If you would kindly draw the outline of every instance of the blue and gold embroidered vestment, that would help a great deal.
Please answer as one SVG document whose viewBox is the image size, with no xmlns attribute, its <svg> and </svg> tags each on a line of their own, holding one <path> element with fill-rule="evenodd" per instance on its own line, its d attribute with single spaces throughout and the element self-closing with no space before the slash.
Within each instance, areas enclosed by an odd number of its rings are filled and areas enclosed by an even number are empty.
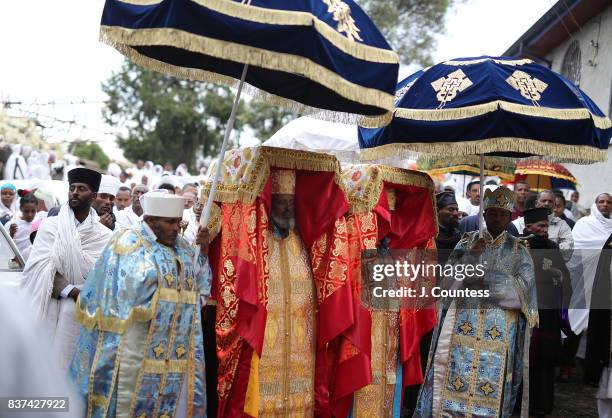
<svg viewBox="0 0 612 418">
<path fill-rule="evenodd" d="M 203 343 L 200 313 L 201 297 L 209 295 L 211 275 L 207 260 L 179 236 L 173 249 L 158 243 L 152 231 L 142 222 L 115 234 L 88 277 L 77 304 L 77 318 L 82 325 L 70 372 L 80 392 L 87 400 L 87 417 L 173 417 L 178 411 L 181 416 L 202 417 L 206 415 L 206 400 Z"/>
<path fill-rule="evenodd" d="M 527 248 L 516 238 L 504 232 L 494 240 L 485 230 L 484 237 L 486 245 L 480 259 L 476 260 L 468 253 L 478 239 L 478 232 L 467 233 L 456 246 L 447 263 L 453 265 L 482 263 L 485 267 L 484 286 L 490 290 L 490 298 L 447 299 L 440 308 L 438 326 L 434 332 L 425 380 L 420 392 L 414 417 L 461 417 L 466 418 L 507 417 L 511 415 L 528 361 L 529 329 L 536 325 L 538 320 L 535 282 L 533 262 Z M 524 407 L 528 399 L 523 399 Z"/>
</svg>

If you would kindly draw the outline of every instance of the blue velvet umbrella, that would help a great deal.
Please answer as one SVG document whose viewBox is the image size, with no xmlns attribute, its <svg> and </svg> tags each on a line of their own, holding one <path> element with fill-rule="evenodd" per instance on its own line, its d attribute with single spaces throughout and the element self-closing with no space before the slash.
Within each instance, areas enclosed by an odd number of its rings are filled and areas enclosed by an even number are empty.
<svg viewBox="0 0 612 418">
<path fill-rule="evenodd" d="M 396 107 L 393 118 L 387 126 L 377 129 L 359 128 L 359 141 L 363 159 L 376 159 L 405 154 L 411 155 L 416 152 L 449 157 L 480 155 L 480 181 L 484 184 L 484 156 L 497 156 L 517 158 L 535 156 L 551 157 L 559 161 L 588 163 L 606 160 L 608 144 L 612 135 L 612 123 L 584 92 L 562 76 L 528 59 L 483 56 L 471 58 L 462 58 L 446 61 L 412 75 L 398 84 L 396 95 Z M 481 187 L 481 202 L 485 190 Z M 482 216 L 480 216 L 480 226 L 482 231 Z"/>
<path fill-rule="evenodd" d="M 352 115 L 365 115 L 379 122 L 388 120 L 393 107 L 393 97 L 400 60 L 367 15 L 351 0 L 106 0 L 101 25 L 101 39 L 141 66 L 176 77 L 233 84 L 240 79 L 238 90 L 221 149 L 216 173 L 202 220 L 206 224 L 216 189 L 221 163 L 234 122 L 236 109 L 243 86 L 251 87 L 268 96 L 272 102 L 287 106 L 300 113 L 311 113 L 315 110 L 325 110 L 329 119 L 346 120 Z"/>
<path fill-rule="evenodd" d="M 605 160 L 612 131 L 612 124 L 586 94 L 562 76 L 528 59 L 484 57 L 462 58 L 443 62 L 413 75 L 398 84 L 396 96 L 397 101 L 393 119 L 387 126 L 377 129 L 361 128 L 359 134 L 360 146 L 366 159 L 418 152 L 455 157 L 463 155 L 489 155 L 510 157 L 547 156 L 560 161 L 593 162 Z"/>
<path fill-rule="evenodd" d="M 359 115 L 380 116 L 392 111 L 399 59 L 376 27 L 362 9 L 351 0 L 242 0 L 107 0 L 102 15 L 101 38 L 140 65 L 177 77 L 231 84 L 240 79 L 245 64 L 250 65 L 245 80 L 247 84 L 274 97 L 280 104 L 289 105 L 304 114 L 309 108 Z"/>
</svg>

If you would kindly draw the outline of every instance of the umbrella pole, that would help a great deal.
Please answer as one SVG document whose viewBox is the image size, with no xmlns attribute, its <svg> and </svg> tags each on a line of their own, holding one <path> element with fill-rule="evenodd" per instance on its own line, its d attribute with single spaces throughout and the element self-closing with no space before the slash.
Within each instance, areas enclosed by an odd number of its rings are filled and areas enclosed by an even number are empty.
<svg viewBox="0 0 612 418">
<path fill-rule="evenodd" d="M 248 69 L 248 64 L 245 64 L 242 72 L 240 81 L 226 129 L 221 149 L 219 154 L 215 173 L 206 205 L 202 215 L 200 225 L 206 226 L 209 220 L 211 207 L 214 200 L 221 171 L 223 160 L 227 146 L 228 141 L 234 126 L 238 106 L 242 89 Z"/>
<path fill-rule="evenodd" d="M 480 183 L 479 187 L 480 193 L 479 218 L 478 217 L 479 227 L 479 233 L 482 238 L 483 234 L 483 222 L 484 188 L 485 179 L 484 172 L 484 154 L 480 154 L 480 169 L 479 167 Z"/>
</svg>

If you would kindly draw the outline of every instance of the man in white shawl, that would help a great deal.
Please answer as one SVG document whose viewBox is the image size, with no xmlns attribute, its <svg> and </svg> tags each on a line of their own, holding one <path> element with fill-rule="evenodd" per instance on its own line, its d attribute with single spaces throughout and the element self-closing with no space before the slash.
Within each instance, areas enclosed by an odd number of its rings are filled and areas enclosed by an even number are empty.
<svg viewBox="0 0 612 418">
<path fill-rule="evenodd" d="M 95 263 L 113 232 L 100 224 L 98 215 L 91 206 L 97 194 L 101 179 L 100 173 L 84 168 L 75 168 L 68 173 L 69 189 L 69 197 L 68 204 L 62 206 L 58 216 L 48 218 L 44 220 L 39 230 L 23 273 L 22 291 L 34 307 L 36 316 L 46 321 L 53 343 L 53 348 L 59 359 L 59 367 L 66 372 L 74 350 L 79 327 L 75 319 L 75 303 L 87 275 Z"/>
<path fill-rule="evenodd" d="M 594 278 L 602 248 L 612 233 L 612 196 L 607 193 L 599 194 L 591 208 L 591 214 L 578 220 L 572 232 L 574 240 L 574 253 L 568 264 L 571 277 L 573 291 L 569 313 L 570 323 L 574 332 L 578 335 L 586 329 L 588 322 L 589 310 Z"/>
</svg>

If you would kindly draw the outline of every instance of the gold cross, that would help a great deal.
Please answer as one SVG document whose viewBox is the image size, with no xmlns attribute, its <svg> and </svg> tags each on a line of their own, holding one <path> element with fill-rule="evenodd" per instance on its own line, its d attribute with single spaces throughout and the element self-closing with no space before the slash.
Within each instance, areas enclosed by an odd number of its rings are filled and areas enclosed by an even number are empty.
<svg viewBox="0 0 612 418">
<path fill-rule="evenodd" d="M 170 273 L 169 273 L 165 275 L 165 279 L 168 284 L 168 286 L 172 286 L 172 285 L 174 281 L 173 275 Z"/>
<path fill-rule="evenodd" d="M 160 414 L 160 418 L 171 418 L 165 411 L 161 416 Z"/>
<path fill-rule="evenodd" d="M 193 285 L 193 280 L 191 276 L 189 276 L 186 281 L 187 284 L 189 289 L 192 289 Z"/>
<path fill-rule="evenodd" d="M 161 344 L 160 344 L 155 347 L 154 347 L 153 351 L 154 351 L 156 357 L 158 358 L 163 354 L 164 350 L 164 349 Z"/>
<path fill-rule="evenodd" d="M 547 84 L 536 78 L 522 71 L 517 70 L 505 81 L 515 89 L 519 91 L 522 96 L 533 101 L 537 101 L 541 99 L 541 95 L 548 86 Z"/>
<path fill-rule="evenodd" d="M 466 322 L 463 323 L 459 328 L 464 335 L 467 335 L 471 330 L 472 332 L 473 328 L 470 324 L 470 323 L 466 321 Z"/>
<path fill-rule="evenodd" d="M 328 7 L 328 13 L 332 13 L 334 21 L 338 22 L 337 28 L 338 32 L 344 32 L 348 38 L 352 41 L 356 40 L 363 41 L 359 34 L 360 30 L 356 25 L 355 21 L 351 14 L 351 9 L 348 4 L 341 0 L 322 0 Z"/>
<path fill-rule="evenodd" d="M 182 346 L 178 346 L 175 351 L 176 351 L 177 357 L 177 358 L 181 358 L 186 352 L 186 349 L 181 345 Z"/>
<path fill-rule="evenodd" d="M 441 77 L 430 84 L 437 93 L 436 98 L 442 105 L 453 100 L 457 96 L 458 92 L 461 92 L 471 86 L 473 83 L 465 74 L 461 69 L 459 69 L 447 75 L 447 77 Z"/>
<path fill-rule="evenodd" d="M 507 201 L 506 197 L 502 195 L 498 195 L 496 199 L 499 206 L 505 206 L 505 205 Z"/>
<path fill-rule="evenodd" d="M 492 326 L 488 331 L 489 336 L 494 340 L 495 340 L 501 336 L 502 335 L 498 330 L 497 326 Z"/>
<path fill-rule="evenodd" d="M 485 383 L 487 384 L 481 386 L 480 388 L 485 395 L 488 396 L 492 393 L 494 392 L 494 390 L 492 386 L 491 386 L 489 382 Z"/>
<path fill-rule="evenodd" d="M 453 386 L 457 391 L 461 389 L 465 386 L 464 382 L 457 376 L 452 383 Z"/>
</svg>

